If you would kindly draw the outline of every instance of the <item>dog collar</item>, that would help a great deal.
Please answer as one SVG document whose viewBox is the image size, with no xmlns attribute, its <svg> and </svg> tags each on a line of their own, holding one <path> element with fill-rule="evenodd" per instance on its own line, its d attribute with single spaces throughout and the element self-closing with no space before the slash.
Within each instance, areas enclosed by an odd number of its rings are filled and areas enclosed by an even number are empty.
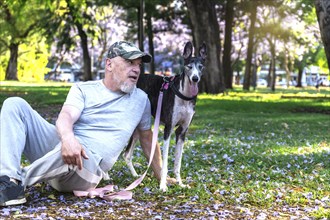
<svg viewBox="0 0 330 220">
<path fill-rule="evenodd" d="M 190 101 L 195 100 L 197 96 L 189 97 L 186 96 L 181 93 L 175 86 L 173 81 L 172 80 L 169 84 L 170 87 L 175 94 L 176 95 L 180 98 L 186 101 Z"/>
</svg>

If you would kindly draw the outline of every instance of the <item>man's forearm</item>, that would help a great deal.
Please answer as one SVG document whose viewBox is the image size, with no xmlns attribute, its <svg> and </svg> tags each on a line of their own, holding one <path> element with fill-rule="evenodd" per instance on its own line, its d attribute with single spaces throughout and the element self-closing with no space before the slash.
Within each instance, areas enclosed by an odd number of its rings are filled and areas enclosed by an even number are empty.
<svg viewBox="0 0 330 220">
<path fill-rule="evenodd" d="M 61 140 L 63 141 L 63 139 L 69 138 L 74 136 L 73 131 L 73 127 L 70 116 L 66 113 L 61 113 L 59 116 L 58 120 L 56 121 L 56 125 L 57 131 L 59 135 Z"/>
</svg>

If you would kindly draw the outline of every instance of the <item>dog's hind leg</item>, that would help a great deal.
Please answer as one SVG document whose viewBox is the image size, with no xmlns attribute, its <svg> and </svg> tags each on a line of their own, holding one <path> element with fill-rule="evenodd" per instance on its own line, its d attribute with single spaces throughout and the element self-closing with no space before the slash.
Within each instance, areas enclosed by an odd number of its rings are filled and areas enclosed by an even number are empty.
<svg viewBox="0 0 330 220">
<path fill-rule="evenodd" d="M 134 132 L 130 139 L 125 151 L 123 155 L 123 157 L 130 170 L 131 174 L 135 177 L 137 177 L 139 176 L 136 171 L 133 165 L 132 160 L 133 156 L 133 152 L 135 148 L 136 143 L 139 138 L 138 132 L 136 131 L 134 131 Z"/>
<path fill-rule="evenodd" d="M 183 128 L 184 127 L 180 126 L 176 129 L 175 134 L 176 132 L 176 141 L 175 154 L 174 171 L 175 177 L 176 179 L 178 184 L 183 187 L 185 187 L 187 186 L 183 184 L 181 177 L 181 167 L 183 151 L 184 144 L 186 131 L 187 131 L 187 128 L 183 129 Z"/>
</svg>

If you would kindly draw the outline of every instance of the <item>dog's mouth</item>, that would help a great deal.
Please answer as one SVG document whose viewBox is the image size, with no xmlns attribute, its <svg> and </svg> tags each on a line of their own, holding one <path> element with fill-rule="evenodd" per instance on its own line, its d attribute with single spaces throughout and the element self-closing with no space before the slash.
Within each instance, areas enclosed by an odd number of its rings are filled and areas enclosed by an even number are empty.
<svg viewBox="0 0 330 220">
<path fill-rule="evenodd" d="M 192 81 L 190 81 L 190 92 L 192 96 L 196 96 L 198 93 L 198 82 Z"/>
</svg>

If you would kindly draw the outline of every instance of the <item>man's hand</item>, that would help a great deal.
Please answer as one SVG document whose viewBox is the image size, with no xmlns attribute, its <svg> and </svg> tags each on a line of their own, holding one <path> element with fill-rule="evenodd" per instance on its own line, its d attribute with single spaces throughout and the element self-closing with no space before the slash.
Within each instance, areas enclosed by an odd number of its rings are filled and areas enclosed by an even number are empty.
<svg viewBox="0 0 330 220">
<path fill-rule="evenodd" d="M 62 155 L 63 162 L 70 165 L 75 165 L 77 166 L 79 170 L 81 170 L 83 165 L 82 164 L 82 156 L 84 159 L 88 159 L 88 157 L 84 149 L 77 139 L 74 136 L 70 137 L 63 137 L 62 142 L 62 149 L 61 147 Z"/>
</svg>

